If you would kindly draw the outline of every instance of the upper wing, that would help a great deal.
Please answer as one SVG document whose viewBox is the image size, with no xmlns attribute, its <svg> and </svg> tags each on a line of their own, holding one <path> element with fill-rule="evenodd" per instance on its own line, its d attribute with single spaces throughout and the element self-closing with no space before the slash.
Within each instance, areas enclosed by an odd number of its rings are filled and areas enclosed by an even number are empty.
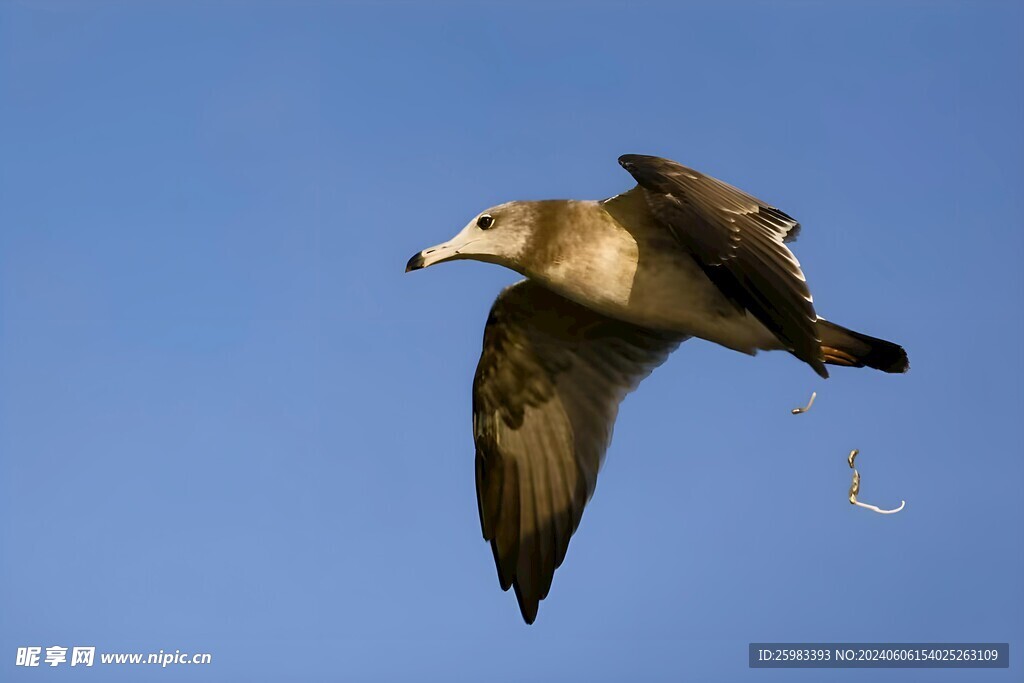
<svg viewBox="0 0 1024 683">
<path fill-rule="evenodd" d="M 583 509 L 595 489 L 598 471 L 610 440 L 620 401 L 672 352 L 685 337 L 634 326 L 605 317 L 528 280 L 505 289 L 494 303 L 485 329 L 483 349 L 474 380 L 473 407 L 477 493 L 483 536 L 491 543 L 502 589 L 514 586 L 523 617 L 529 624 L 535 620 L 539 601 L 547 596 L 555 569 L 563 562 L 570 538 L 580 522 Z"/>
<path fill-rule="evenodd" d="M 653 215 L 670 229 L 679 241 L 692 253 L 708 276 L 725 295 L 748 310 L 798 357 L 812 366 L 819 375 L 827 378 L 816 323 L 817 319 L 812 299 L 798 261 L 784 243 L 795 239 L 800 225 L 785 213 L 732 186 L 666 159 L 641 155 L 623 155 L 618 161 L 636 180 L 643 190 Z"/>
</svg>

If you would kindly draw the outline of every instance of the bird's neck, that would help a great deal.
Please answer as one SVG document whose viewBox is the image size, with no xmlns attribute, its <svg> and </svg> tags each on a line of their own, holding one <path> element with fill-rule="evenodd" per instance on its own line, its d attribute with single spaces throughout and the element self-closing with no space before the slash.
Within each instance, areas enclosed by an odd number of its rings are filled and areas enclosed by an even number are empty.
<svg viewBox="0 0 1024 683">
<path fill-rule="evenodd" d="M 593 201 L 560 200 L 549 202 L 537 202 L 537 223 L 526 249 L 521 272 L 567 298 L 599 310 L 607 306 L 617 308 L 628 302 L 637 260 L 637 243 L 633 237 L 604 207 L 602 202 Z"/>
</svg>

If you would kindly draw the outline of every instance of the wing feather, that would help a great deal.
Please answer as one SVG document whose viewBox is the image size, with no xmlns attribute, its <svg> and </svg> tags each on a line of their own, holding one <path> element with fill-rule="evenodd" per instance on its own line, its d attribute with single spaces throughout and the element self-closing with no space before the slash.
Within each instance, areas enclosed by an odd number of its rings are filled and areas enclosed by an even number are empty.
<svg viewBox="0 0 1024 683">
<path fill-rule="evenodd" d="M 502 589 L 514 587 L 524 620 L 532 624 L 540 603 L 548 594 L 555 571 L 563 562 L 571 537 L 596 486 L 597 474 L 610 440 L 620 401 L 685 339 L 678 335 L 642 328 L 608 318 L 570 301 L 529 280 L 505 289 L 493 305 L 485 331 L 483 349 L 474 382 L 473 402 L 478 504 L 483 535 L 491 544 Z"/>
<path fill-rule="evenodd" d="M 642 190 L 652 213 L 694 257 L 715 285 L 737 305 L 749 311 L 798 357 L 806 362 L 822 376 L 827 377 L 812 298 L 798 260 L 786 246 L 799 232 L 799 223 L 783 212 L 728 184 L 663 158 L 640 155 L 623 155 L 618 161 L 636 180 Z"/>
</svg>

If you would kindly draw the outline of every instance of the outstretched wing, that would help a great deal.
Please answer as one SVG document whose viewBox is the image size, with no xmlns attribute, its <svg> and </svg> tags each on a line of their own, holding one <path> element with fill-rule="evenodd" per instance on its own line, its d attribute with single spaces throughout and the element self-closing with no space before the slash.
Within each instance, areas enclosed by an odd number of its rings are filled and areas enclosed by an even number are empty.
<svg viewBox="0 0 1024 683">
<path fill-rule="evenodd" d="M 491 543 L 502 590 L 514 587 L 523 617 L 529 624 L 535 620 L 539 602 L 547 596 L 555 569 L 562 563 L 571 537 L 580 521 L 584 507 L 592 494 L 621 400 L 672 352 L 685 337 L 638 327 L 600 315 L 528 280 L 505 289 L 494 303 L 485 329 L 483 349 L 474 380 L 473 407 L 477 493 L 483 537 Z"/>
<path fill-rule="evenodd" d="M 799 223 L 783 212 L 732 186 L 666 159 L 641 155 L 623 155 L 618 161 L 636 180 L 643 190 L 652 214 L 673 233 L 678 241 L 692 253 L 705 272 L 721 291 L 738 305 L 748 310 L 799 358 L 809 364 L 820 376 L 827 377 L 812 299 L 798 261 L 784 243 L 794 240 L 799 230 Z"/>
</svg>

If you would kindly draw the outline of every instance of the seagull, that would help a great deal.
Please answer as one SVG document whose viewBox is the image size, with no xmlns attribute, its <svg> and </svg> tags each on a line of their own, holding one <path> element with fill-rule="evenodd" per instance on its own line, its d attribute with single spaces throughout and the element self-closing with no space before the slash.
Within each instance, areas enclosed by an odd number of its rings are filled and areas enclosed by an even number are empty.
<svg viewBox="0 0 1024 683">
<path fill-rule="evenodd" d="M 472 259 L 508 267 L 527 278 L 501 291 L 490 310 L 474 380 L 472 403 L 478 509 L 484 539 L 490 543 L 501 589 L 514 588 L 523 620 L 533 623 L 594 489 L 621 401 L 684 341 L 694 336 L 752 356 L 760 350 L 786 350 L 826 379 L 829 365 L 873 368 L 899 374 L 909 369 L 907 354 L 899 345 L 844 328 L 819 317 L 799 262 L 786 245 L 796 239 L 800 223 L 782 211 L 729 184 L 661 157 L 629 154 L 617 160 L 638 184 L 624 193 L 602 200 L 513 201 L 495 206 L 475 216 L 453 239 L 415 254 L 407 263 L 406 272 L 453 260 Z"/>
</svg>

